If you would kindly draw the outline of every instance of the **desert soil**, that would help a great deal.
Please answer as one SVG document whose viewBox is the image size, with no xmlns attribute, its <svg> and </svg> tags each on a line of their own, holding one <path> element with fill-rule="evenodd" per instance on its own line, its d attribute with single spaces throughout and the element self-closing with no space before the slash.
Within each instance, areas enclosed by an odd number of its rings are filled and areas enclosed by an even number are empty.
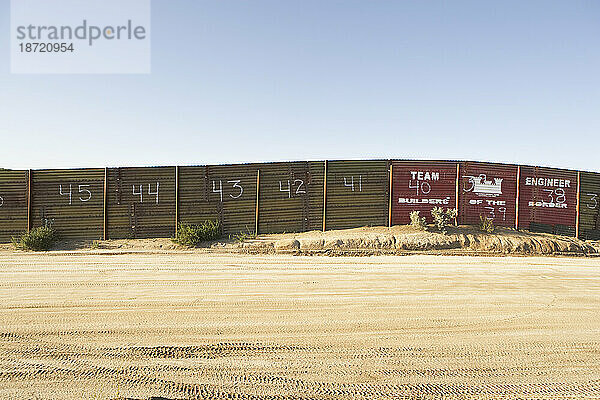
<svg viewBox="0 0 600 400">
<path fill-rule="evenodd" d="M 468 399 L 600 399 L 600 259 L 580 258 L 447 257 L 443 256 L 303 257 L 282 255 L 166 254 L 61 255 L 63 254 L 0 253 L 0 398 L 25 399 L 92 399 L 165 397 L 171 399 L 205 398 L 224 399 Z"/>
</svg>

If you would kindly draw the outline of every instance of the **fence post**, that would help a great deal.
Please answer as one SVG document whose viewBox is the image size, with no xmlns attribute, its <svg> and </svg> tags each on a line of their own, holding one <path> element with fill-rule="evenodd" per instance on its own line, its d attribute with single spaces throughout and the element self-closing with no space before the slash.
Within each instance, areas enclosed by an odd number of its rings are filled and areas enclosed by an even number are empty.
<svg viewBox="0 0 600 400">
<path fill-rule="evenodd" d="M 577 211 L 576 220 L 576 225 L 575 230 L 576 228 L 575 237 L 579 239 L 579 235 L 580 215 L 580 177 L 581 173 L 579 170 L 577 173 L 577 191 L 576 202 L 577 200 L 576 207 L 576 213 Z"/>
<path fill-rule="evenodd" d="M 175 230 L 174 228 L 176 238 L 178 236 L 179 214 L 179 166 L 175 166 Z"/>
<path fill-rule="evenodd" d="M 521 168 L 519 165 L 517 168 L 516 190 L 516 201 L 515 222 L 515 229 L 518 230 L 519 228 L 519 213 L 520 193 L 520 182 Z"/>
<path fill-rule="evenodd" d="M 326 230 L 326 220 L 327 198 L 327 180 L 328 166 L 328 162 L 326 159 L 324 162 L 324 176 L 323 203 L 323 220 L 322 229 L 324 233 Z"/>
<path fill-rule="evenodd" d="M 258 235 L 259 231 L 259 208 L 260 188 L 260 170 L 257 170 L 256 189 L 256 198 L 255 219 L 255 235 Z"/>
<path fill-rule="evenodd" d="M 29 169 L 27 175 L 27 229 L 28 233 L 31 230 L 32 226 L 31 216 L 32 204 L 32 171 L 33 170 Z"/>
<path fill-rule="evenodd" d="M 108 167 L 105 167 L 104 175 L 103 196 L 103 240 L 108 240 L 108 216 L 107 211 L 108 189 Z"/>
<path fill-rule="evenodd" d="M 388 227 L 392 227 L 392 212 L 393 190 L 393 165 L 394 164 L 390 163 L 389 172 L 389 185 L 388 212 Z"/>
<path fill-rule="evenodd" d="M 457 162 L 456 169 L 455 191 L 455 193 L 456 198 L 455 201 L 456 211 L 455 226 L 459 226 L 459 196 L 460 176 L 460 164 L 461 163 Z"/>
</svg>

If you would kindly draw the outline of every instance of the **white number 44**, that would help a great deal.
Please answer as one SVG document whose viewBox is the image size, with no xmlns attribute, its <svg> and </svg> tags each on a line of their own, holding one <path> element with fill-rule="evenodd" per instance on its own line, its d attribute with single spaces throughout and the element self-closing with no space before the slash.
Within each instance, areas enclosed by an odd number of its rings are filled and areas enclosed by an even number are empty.
<svg viewBox="0 0 600 400">
<path fill-rule="evenodd" d="M 132 194 L 135 196 L 140 196 L 140 203 L 143 203 L 143 186 L 141 183 L 139 186 L 139 190 L 140 191 L 136 192 L 136 185 L 132 185 Z M 151 184 L 148 184 L 148 194 L 149 196 L 154 195 L 156 196 L 156 204 L 159 204 L 159 182 L 157 182 L 156 185 L 156 191 L 154 192 L 151 191 Z"/>
</svg>

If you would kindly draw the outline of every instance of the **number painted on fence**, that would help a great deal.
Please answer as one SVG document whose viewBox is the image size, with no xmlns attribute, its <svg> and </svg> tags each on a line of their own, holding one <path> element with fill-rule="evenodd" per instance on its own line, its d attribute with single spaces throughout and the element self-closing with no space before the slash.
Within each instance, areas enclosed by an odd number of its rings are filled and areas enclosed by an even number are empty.
<svg viewBox="0 0 600 400">
<path fill-rule="evenodd" d="M 0 206 L 1 208 L 4 204 L 4 200 L 3 197 L 0 196 Z"/>
<path fill-rule="evenodd" d="M 64 196 L 68 196 L 69 200 L 69 205 L 73 204 L 72 203 L 72 186 L 73 185 L 69 184 L 69 192 L 67 193 L 63 193 L 63 191 L 62 184 L 59 184 L 59 195 Z"/>
<path fill-rule="evenodd" d="M 81 195 L 81 193 L 87 193 L 87 197 L 85 198 L 84 198 L 80 195 L 80 201 L 84 202 L 88 202 L 92 197 L 92 194 L 90 190 L 84 188 L 89 187 L 92 185 L 86 184 L 80 184 L 78 187 L 78 191 Z"/>
<path fill-rule="evenodd" d="M 410 189 L 415 189 L 416 194 L 418 197 L 420 193 L 426 195 L 430 193 L 431 191 L 431 185 L 426 181 L 422 181 L 416 180 L 416 182 L 414 186 L 412 180 L 409 180 L 408 187 Z"/>
<path fill-rule="evenodd" d="M 132 192 L 133 196 L 135 196 L 139 195 L 140 197 L 140 203 L 143 203 L 143 193 L 142 186 L 144 186 L 140 184 L 139 187 L 139 192 L 136 193 L 135 189 L 135 185 L 132 185 Z"/>
<path fill-rule="evenodd" d="M 586 193 L 586 196 L 590 196 L 589 200 L 591 201 L 593 205 L 589 205 L 591 204 L 589 203 L 586 204 L 587 208 L 592 209 L 597 209 L 598 207 L 598 194 L 594 193 Z"/>
<path fill-rule="evenodd" d="M 302 194 L 306 194 L 306 190 L 304 187 L 304 181 L 300 179 L 295 179 L 294 181 L 294 185 L 297 185 L 296 194 L 298 195 Z"/>
<path fill-rule="evenodd" d="M 148 195 L 155 195 L 156 197 L 156 204 L 159 204 L 159 182 L 157 182 L 156 185 L 156 192 L 151 192 L 151 186 L 152 185 L 148 184 Z"/>
<path fill-rule="evenodd" d="M 344 186 L 351 188 L 351 191 L 355 192 L 355 185 L 354 176 L 351 176 L 350 179 L 350 183 L 349 185 L 346 177 L 344 177 Z M 361 192 L 362 192 L 362 175 L 359 175 L 358 180 L 358 191 Z"/>
<path fill-rule="evenodd" d="M 306 190 L 304 181 L 300 179 L 295 179 L 292 186 L 292 184 L 290 180 L 284 181 L 288 183 L 286 188 L 283 187 L 283 181 L 279 181 L 279 191 L 281 192 L 288 193 L 288 198 L 292 198 L 292 189 L 294 185 L 296 187 L 295 192 L 294 190 L 295 195 L 299 195 L 306 194 Z"/>
<path fill-rule="evenodd" d="M 241 184 L 241 180 L 237 180 L 233 179 L 235 180 L 231 180 L 225 181 L 229 184 L 232 184 L 232 188 L 234 188 L 237 193 L 233 194 L 229 193 L 228 196 L 232 199 L 236 199 L 240 198 L 243 194 L 243 188 Z M 212 193 L 218 193 L 222 203 L 224 199 L 223 184 L 222 180 L 214 181 L 213 179 L 212 184 Z M 216 186 L 218 182 L 218 187 Z"/>
<path fill-rule="evenodd" d="M 493 220 L 495 220 L 496 216 L 496 210 L 501 216 L 502 221 L 506 221 L 506 214 L 507 210 L 506 207 L 498 207 L 498 208 L 490 206 L 487 206 L 483 208 L 490 211 L 489 212 L 488 216 Z"/>
<path fill-rule="evenodd" d="M 219 187 L 217 191 L 216 188 L 216 181 L 213 180 L 212 183 L 212 192 L 215 193 L 219 193 L 221 203 L 223 200 L 223 195 L 222 182 L 221 180 L 217 181 L 219 182 Z"/>
<path fill-rule="evenodd" d="M 566 202 L 566 195 L 564 189 L 560 188 L 558 188 L 553 190 L 551 189 L 542 189 L 543 191 L 547 193 L 549 198 L 550 198 L 550 203 L 562 204 Z"/>
<path fill-rule="evenodd" d="M 239 194 L 238 194 L 235 196 L 231 194 L 228 195 L 233 199 L 237 199 L 241 197 L 243 193 L 243 187 L 240 185 L 241 181 L 242 180 L 229 180 L 228 183 L 233 183 L 233 188 L 239 189 Z"/>
<path fill-rule="evenodd" d="M 159 182 L 156 182 L 156 191 L 154 192 L 151 191 L 151 184 L 148 184 L 148 195 L 151 196 L 156 196 L 155 199 L 156 204 L 159 204 Z M 144 185 L 140 183 L 139 187 L 139 191 L 137 193 L 136 190 L 136 185 L 132 185 L 132 192 L 133 196 L 140 196 L 140 203 L 143 203 L 143 189 Z"/>
<path fill-rule="evenodd" d="M 287 180 L 287 189 L 283 189 L 282 185 L 282 181 L 279 181 L 279 191 L 282 192 L 287 192 L 288 194 L 288 198 L 291 198 L 291 187 L 290 182 L 291 181 Z"/>
</svg>

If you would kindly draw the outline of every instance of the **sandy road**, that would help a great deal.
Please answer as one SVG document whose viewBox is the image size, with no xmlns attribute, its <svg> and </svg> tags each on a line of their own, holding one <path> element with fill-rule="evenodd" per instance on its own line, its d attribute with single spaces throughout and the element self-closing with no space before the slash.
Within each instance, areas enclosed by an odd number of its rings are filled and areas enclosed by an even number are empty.
<svg viewBox="0 0 600 400">
<path fill-rule="evenodd" d="M 159 255 L 66 256 L 4 253 L 0 257 L 0 398 L 39 398 L 66 399 L 164 396 L 170 398 L 297 398 L 315 399 L 412 398 L 418 399 L 509 398 L 537 399 L 600 398 L 600 260 L 555 258 L 483 258 L 420 256 L 347 258 L 175 254 Z"/>
</svg>

